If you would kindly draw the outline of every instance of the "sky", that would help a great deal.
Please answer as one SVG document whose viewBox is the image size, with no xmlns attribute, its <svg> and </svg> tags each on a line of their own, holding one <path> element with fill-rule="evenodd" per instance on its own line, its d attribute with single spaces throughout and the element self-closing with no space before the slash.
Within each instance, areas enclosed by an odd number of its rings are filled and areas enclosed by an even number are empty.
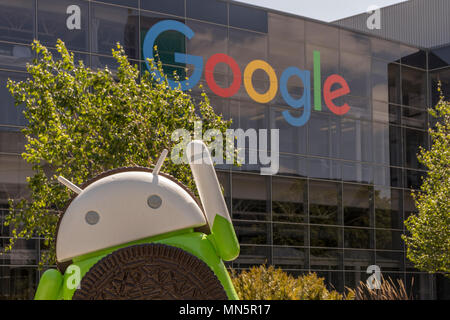
<svg viewBox="0 0 450 320">
<path fill-rule="evenodd" d="M 311 18 L 328 22 L 333 21 L 361 13 L 366 12 L 369 7 L 373 5 L 380 7 L 384 7 L 405 1 L 406 0 L 238 0 L 235 2 L 242 2 L 258 6 L 295 14 Z"/>
</svg>

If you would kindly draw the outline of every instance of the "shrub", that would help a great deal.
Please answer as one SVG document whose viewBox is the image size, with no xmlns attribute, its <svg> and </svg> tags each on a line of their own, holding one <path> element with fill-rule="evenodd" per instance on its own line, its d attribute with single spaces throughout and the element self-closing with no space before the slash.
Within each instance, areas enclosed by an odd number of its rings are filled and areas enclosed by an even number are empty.
<svg viewBox="0 0 450 320">
<path fill-rule="evenodd" d="M 260 265 L 262 266 L 254 266 L 247 271 L 242 271 L 239 273 L 235 270 L 231 270 L 232 281 L 239 297 L 244 300 L 334 300 L 353 299 L 352 292 L 348 295 L 343 295 L 334 290 L 329 291 L 324 282 L 324 278 L 320 278 L 314 273 L 306 274 L 296 278 L 288 274 L 281 269 L 270 266 Z"/>
</svg>

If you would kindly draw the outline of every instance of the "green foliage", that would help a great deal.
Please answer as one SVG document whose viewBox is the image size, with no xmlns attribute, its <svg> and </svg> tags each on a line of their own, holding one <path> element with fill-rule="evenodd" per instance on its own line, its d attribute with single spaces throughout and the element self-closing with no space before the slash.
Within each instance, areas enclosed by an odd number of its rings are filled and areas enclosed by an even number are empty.
<svg viewBox="0 0 450 320">
<path fill-rule="evenodd" d="M 195 121 L 203 120 L 203 132 L 212 128 L 217 129 L 224 133 L 232 122 L 223 120 L 221 116 L 215 114 L 205 94 L 195 105 L 191 96 L 180 89 L 171 89 L 166 81 L 159 83 L 152 80 L 148 71 L 141 76 L 136 66 L 131 66 L 120 44 L 112 53 L 119 66 L 114 75 L 108 68 L 96 70 L 85 67 L 82 61 L 74 62 L 73 54 L 68 52 L 63 42 L 59 40 L 56 47 L 61 58 L 55 59 L 49 51 L 36 40 L 32 46 L 39 58 L 27 67 L 30 77 L 25 81 L 20 82 L 8 81 L 8 88 L 13 95 L 16 103 L 25 105 L 24 114 L 29 124 L 23 131 L 27 139 L 23 158 L 32 165 L 35 175 L 27 179 L 30 195 L 27 199 L 10 200 L 10 211 L 5 223 L 11 226 L 12 238 L 7 250 L 11 250 L 17 238 L 43 237 L 48 248 L 41 259 L 41 264 L 50 264 L 55 262 L 55 234 L 58 217 L 72 195 L 68 189 L 57 183 L 57 176 L 61 175 L 79 185 L 103 171 L 124 166 L 151 166 L 164 148 L 171 149 L 176 143 L 171 141 L 172 131 L 183 128 L 193 133 Z M 162 170 L 174 176 L 193 190 L 195 186 L 188 165 L 165 161 Z M 162 69 L 161 63 L 149 60 L 152 73 Z M 197 104 L 200 115 L 195 114 Z"/>
<path fill-rule="evenodd" d="M 419 269 L 434 273 L 442 272 L 449 276 L 450 268 L 450 105 L 442 96 L 435 109 L 429 109 L 429 113 L 439 120 L 434 128 L 430 128 L 429 132 L 432 140 L 432 145 L 430 150 L 421 149 L 418 159 L 429 170 L 419 192 L 413 194 L 418 212 L 407 219 L 405 224 L 410 234 L 403 237 L 407 245 L 407 256 L 415 265 Z"/>
<path fill-rule="evenodd" d="M 350 294 L 346 297 L 336 291 L 329 291 L 324 282 L 324 278 L 319 278 L 315 273 L 311 273 L 295 278 L 278 268 L 276 269 L 272 266 L 267 267 L 264 265 L 259 266 L 254 266 L 247 271 L 243 271 L 238 274 L 235 270 L 231 270 L 232 281 L 239 297 L 244 300 L 334 300 L 353 299 L 354 295 Z"/>
</svg>

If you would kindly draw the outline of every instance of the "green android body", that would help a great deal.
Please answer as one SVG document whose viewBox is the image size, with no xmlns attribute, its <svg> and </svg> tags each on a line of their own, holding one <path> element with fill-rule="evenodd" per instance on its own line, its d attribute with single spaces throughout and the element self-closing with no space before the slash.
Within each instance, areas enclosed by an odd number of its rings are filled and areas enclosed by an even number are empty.
<svg viewBox="0 0 450 320">
<path fill-rule="evenodd" d="M 193 229 L 185 229 L 121 245 L 78 257 L 73 259 L 73 264 L 79 267 L 81 278 L 88 272 L 90 268 L 107 255 L 112 253 L 118 249 L 134 245 L 152 243 L 159 244 L 163 244 L 179 248 L 195 256 L 207 264 L 217 277 L 224 288 L 227 295 L 228 299 L 233 300 L 239 299 L 237 295 L 225 266 L 218 252 L 215 242 L 220 239 L 214 239 L 213 233 L 209 235 L 194 231 Z M 73 275 L 70 271 L 63 275 L 58 270 L 50 269 L 45 272 L 42 276 L 35 296 L 35 300 L 71 300 L 76 288 L 72 282 Z M 239 250 L 239 248 L 235 248 L 231 251 Z M 217 227 L 215 222 L 213 228 Z M 73 269 L 69 267 L 65 270 Z"/>
</svg>

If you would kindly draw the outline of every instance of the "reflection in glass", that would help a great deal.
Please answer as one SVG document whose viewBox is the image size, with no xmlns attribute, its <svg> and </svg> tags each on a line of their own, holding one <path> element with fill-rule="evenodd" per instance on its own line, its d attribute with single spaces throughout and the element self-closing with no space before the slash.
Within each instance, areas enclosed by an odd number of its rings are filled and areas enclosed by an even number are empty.
<svg viewBox="0 0 450 320">
<path fill-rule="evenodd" d="M 111 7 L 98 4 L 92 4 L 91 32 L 92 40 L 92 52 L 112 55 L 111 49 L 116 48 L 117 41 L 124 47 L 126 53 L 130 59 L 139 59 L 138 19 L 138 11 L 130 9 L 115 7 Z"/>
<path fill-rule="evenodd" d="M 340 32 L 340 48 L 345 51 L 353 53 L 357 53 L 363 55 L 370 55 L 370 38 L 363 34 L 349 31 L 341 29 Z"/>
<path fill-rule="evenodd" d="M 371 250 L 354 250 L 344 249 L 344 264 L 346 270 L 363 271 L 365 272 L 368 266 L 375 264 L 375 253 Z"/>
<path fill-rule="evenodd" d="M 296 110 L 292 109 L 284 109 L 274 107 L 270 109 L 270 114 L 271 128 L 275 128 L 279 129 L 279 151 L 282 152 L 297 154 L 307 154 L 307 126 L 296 127 L 289 124 L 284 118 L 282 113 L 286 110 L 294 117 L 300 117 L 303 111 Z"/>
<path fill-rule="evenodd" d="M 304 22 L 302 19 L 295 18 L 268 12 L 269 26 L 269 31 L 268 35 L 269 47 L 268 45 L 270 66 L 271 65 L 275 70 L 284 71 L 287 67 L 294 66 L 304 70 L 305 65 Z"/>
<path fill-rule="evenodd" d="M 368 227 L 371 225 L 370 212 L 370 208 L 372 201 L 372 192 L 371 187 L 367 186 L 348 184 L 344 184 L 343 189 L 344 224 L 347 226 L 357 226 Z"/>
<path fill-rule="evenodd" d="M 306 210 L 305 205 L 307 200 L 306 181 L 302 179 L 283 178 L 277 177 L 272 177 L 272 217 L 273 221 L 290 222 L 306 222 Z"/>
<path fill-rule="evenodd" d="M 256 265 L 268 264 L 272 264 L 271 253 L 271 247 L 267 246 L 256 246 L 240 245 L 240 254 L 238 258 L 232 262 L 233 268 L 249 268 Z"/>
<path fill-rule="evenodd" d="M 25 108 L 22 106 L 15 106 L 14 99 L 6 86 L 9 78 L 14 81 L 24 81 L 28 75 L 24 73 L 7 72 L 5 71 L 0 71 L 0 124 L 5 125 L 9 125 L 24 126 L 27 122 L 22 112 Z"/>
<path fill-rule="evenodd" d="M 56 2 L 51 0 L 38 0 L 38 12 L 37 16 L 38 20 L 38 38 L 43 45 L 55 47 L 57 39 L 62 39 L 69 50 L 73 50 L 88 51 L 89 47 L 88 42 L 89 25 L 88 20 L 88 4 L 86 1 L 72 0 L 61 0 Z M 70 5 L 77 5 L 80 9 L 80 29 L 74 28 L 68 29 L 67 24 L 68 14 L 66 13 L 67 9 Z"/>
<path fill-rule="evenodd" d="M 341 198 L 340 185 L 339 183 L 315 181 L 309 181 L 309 203 L 310 223 L 321 224 L 341 224 L 340 212 Z"/>
<path fill-rule="evenodd" d="M 400 46 L 398 43 L 385 40 L 378 38 L 372 37 L 370 38 L 371 44 L 372 56 L 390 62 L 399 62 L 400 54 Z"/>
<path fill-rule="evenodd" d="M 340 73 L 343 78 L 347 81 L 351 91 L 351 95 L 365 97 L 370 97 L 369 89 L 370 87 L 370 75 L 371 61 L 369 57 L 347 53 L 340 53 Z"/>
<path fill-rule="evenodd" d="M 36 266 L 32 267 L 6 267 L 0 266 L 0 299 L 10 300 L 17 299 L 25 299 L 29 300 L 33 299 L 36 290 L 37 278 L 37 270 Z"/>
<path fill-rule="evenodd" d="M 184 16 L 185 12 L 184 0 L 150 0 L 152 1 L 145 0 L 141 0 L 141 9 L 159 12 L 164 13 L 180 16 Z"/>
<path fill-rule="evenodd" d="M 372 59 L 372 70 L 371 79 L 372 95 L 372 99 L 387 102 L 389 99 L 388 81 L 389 77 L 389 70 L 388 63 L 380 60 Z"/>
<path fill-rule="evenodd" d="M 318 156 L 322 156 L 335 158 L 339 158 L 340 153 L 339 148 L 340 123 L 336 117 L 324 115 L 320 113 L 312 113 L 311 117 L 308 123 L 308 135 L 309 141 L 308 148 L 309 146 L 308 154 Z"/>
<path fill-rule="evenodd" d="M 405 166 L 410 168 L 417 169 L 422 169 L 425 167 L 417 160 L 417 155 L 419 151 L 419 145 L 426 149 L 428 145 L 427 140 L 428 139 L 427 132 L 404 128 L 404 148 Z"/>
<path fill-rule="evenodd" d="M 389 102 L 399 104 L 401 104 L 401 95 L 400 70 L 400 66 L 396 64 L 390 63 L 388 66 L 388 88 L 389 92 L 388 94 L 389 98 Z"/>
<path fill-rule="evenodd" d="M 426 108 L 427 104 L 426 102 L 427 92 L 427 81 L 426 72 L 404 66 L 402 66 L 402 99 L 403 105 L 413 106 L 417 107 Z"/>
<path fill-rule="evenodd" d="M 347 248 L 369 249 L 373 248 L 374 238 L 373 240 L 374 234 L 373 230 L 369 229 L 357 228 L 350 228 L 344 227 L 344 247 Z"/>
<path fill-rule="evenodd" d="M 306 246 L 306 239 L 307 235 L 306 230 L 306 225 L 293 224 L 279 223 L 273 223 L 273 244 L 281 246 Z"/>
<path fill-rule="evenodd" d="M 342 270 L 342 249 L 338 250 L 332 249 L 310 248 L 310 268 L 318 270 L 323 269 Z"/>
<path fill-rule="evenodd" d="M 309 21 L 305 21 L 306 31 L 306 40 L 307 42 L 331 48 L 339 48 L 339 29 L 335 27 L 329 26 L 322 23 L 317 23 Z"/>
<path fill-rule="evenodd" d="M 415 108 L 403 107 L 402 120 L 402 125 L 422 129 L 427 129 L 427 118 L 428 112 L 424 110 L 416 109 Z"/>
<path fill-rule="evenodd" d="M 402 194 L 401 190 L 379 187 L 377 185 L 374 189 L 375 220 L 375 228 L 398 229 L 402 229 L 403 218 L 402 203 Z"/>
<path fill-rule="evenodd" d="M 403 165 L 402 158 L 402 132 L 400 127 L 394 126 L 389 126 L 389 147 L 390 161 L 390 165 L 395 166 L 401 166 Z"/>
<path fill-rule="evenodd" d="M 269 212 L 267 189 L 267 177 L 258 175 L 242 174 L 237 174 L 233 173 L 232 178 L 232 194 L 233 202 L 232 200 L 233 207 L 232 214 L 234 219 L 257 220 L 269 220 L 270 213 Z"/>
<path fill-rule="evenodd" d="M 26 71 L 26 63 L 31 63 L 34 55 L 30 46 L 24 45 L 5 43 L 0 43 L 0 67 L 5 69 Z"/>
<path fill-rule="evenodd" d="M 236 27 L 256 31 L 258 32 L 267 33 L 268 31 L 267 11 L 255 8 L 241 6 L 239 5 L 229 4 L 229 26 Z"/>
<path fill-rule="evenodd" d="M 403 252 L 381 251 L 377 251 L 376 254 L 376 263 L 382 270 L 391 271 L 403 271 L 404 267 L 404 259 L 405 257 Z"/>
<path fill-rule="evenodd" d="M 376 246 L 377 250 L 403 250 L 403 241 L 401 238 L 402 231 L 387 230 L 382 230 L 376 229 Z"/>
<path fill-rule="evenodd" d="M 338 227 L 330 227 L 310 225 L 310 247 L 342 247 L 342 228 Z"/>
<path fill-rule="evenodd" d="M 229 32 L 228 37 L 228 54 L 237 62 L 241 69 L 242 74 L 245 67 L 249 62 L 254 60 L 259 59 L 267 61 L 267 35 L 265 35 L 245 30 L 235 29 L 231 28 L 227 31 Z"/>
<path fill-rule="evenodd" d="M 306 249 L 302 248 L 279 247 L 273 246 L 273 263 L 275 266 L 283 269 L 283 271 L 290 269 L 307 269 L 307 261 L 305 257 L 305 253 Z"/>
<path fill-rule="evenodd" d="M 270 234 L 270 223 L 250 222 L 235 220 L 233 220 L 233 223 L 238 240 L 240 244 L 256 244 L 260 245 L 269 244 Z"/>
<path fill-rule="evenodd" d="M 35 0 L 0 0 L 0 40 L 29 44 L 33 39 L 34 35 L 35 15 L 34 8 L 35 4 Z"/>
<path fill-rule="evenodd" d="M 190 0 L 186 2 L 186 17 L 193 18 L 199 20 L 208 21 L 220 24 L 227 25 L 227 4 L 223 2 L 218 1 L 204 0 Z"/>
<path fill-rule="evenodd" d="M 349 160 L 368 161 L 366 162 L 372 161 L 372 134 L 371 123 L 364 121 L 345 118 L 341 118 L 341 155 L 343 159 Z"/>
</svg>

